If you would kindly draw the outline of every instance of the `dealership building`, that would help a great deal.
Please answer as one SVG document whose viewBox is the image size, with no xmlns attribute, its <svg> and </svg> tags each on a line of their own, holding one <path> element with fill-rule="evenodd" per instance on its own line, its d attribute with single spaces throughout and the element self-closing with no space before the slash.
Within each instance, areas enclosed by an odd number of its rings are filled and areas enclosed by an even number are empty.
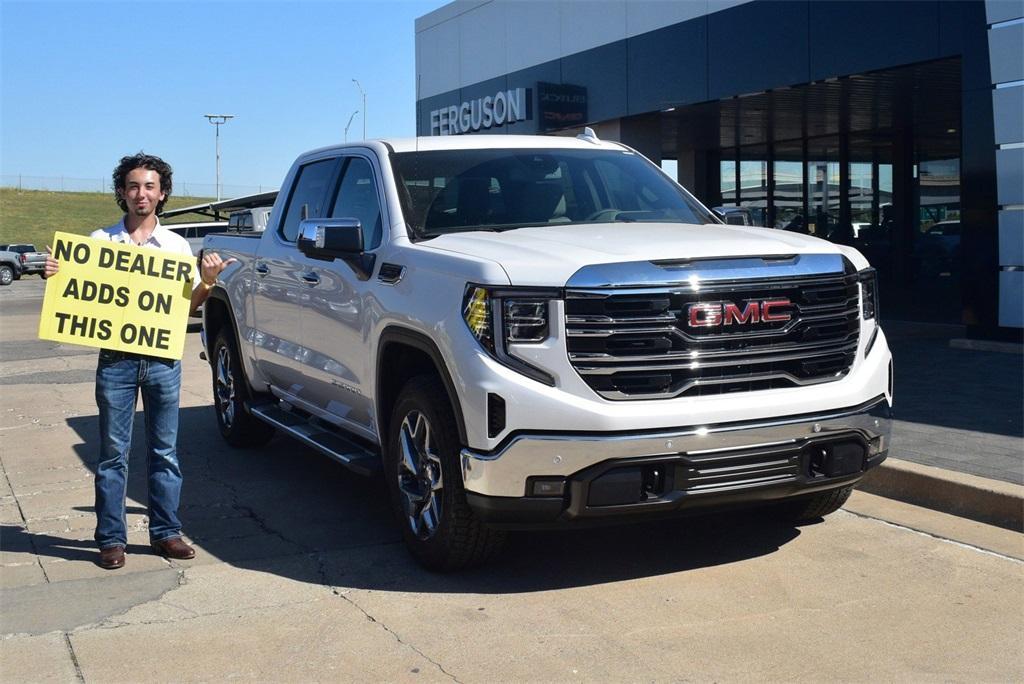
<svg viewBox="0 0 1024 684">
<path fill-rule="evenodd" d="M 873 262 L 882 278 L 883 315 L 897 319 L 966 325 L 971 337 L 1020 340 L 1024 315 L 1024 0 L 867 2 L 691 0 L 457 0 L 416 20 L 417 130 L 419 135 L 538 134 L 575 135 L 588 125 L 599 137 L 623 142 L 660 164 L 708 206 L 721 207 L 726 220 L 806 233 L 857 247 Z"/>
</svg>

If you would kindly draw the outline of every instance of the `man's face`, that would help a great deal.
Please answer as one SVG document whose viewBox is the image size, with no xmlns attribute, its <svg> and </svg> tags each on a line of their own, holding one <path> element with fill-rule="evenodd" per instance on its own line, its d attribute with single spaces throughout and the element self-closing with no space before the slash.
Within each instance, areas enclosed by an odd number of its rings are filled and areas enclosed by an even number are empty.
<svg viewBox="0 0 1024 684">
<path fill-rule="evenodd" d="M 129 172 L 126 177 L 124 189 L 118 191 L 121 198 L 125 200 L 129 214 L 145 217 L 154 213 L 159 202 L 163 200 L 165 196 L 161 189 L 161 177 L 156 171 L 140 167 Z"/>
</svg>

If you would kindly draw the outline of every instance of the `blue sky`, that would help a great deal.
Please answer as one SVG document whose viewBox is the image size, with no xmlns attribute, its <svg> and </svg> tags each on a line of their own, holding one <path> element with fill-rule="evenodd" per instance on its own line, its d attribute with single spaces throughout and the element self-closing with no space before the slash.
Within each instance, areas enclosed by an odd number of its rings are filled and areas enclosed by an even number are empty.
<svg viewBox="0 0 1024 684">
<path fill-rule="evenodd" d="M 120 156 L 142 149 L 165 158 L 174 168 L 176 181 L 213 184 L 215 177 L 214 130 L 202 114 L 231 113 L 237 117 L 221 128 L 222 184 L 277 187 L 295 156 L 305 150 L 341 141 L 350 114 L 362 106 L 359 91 L 350 79 L 357 78 L 367 94 L 367 137 L 410 136 L 415 132 L 414 19 L 447 3 L 443 0 L 352 2 L 65 2 L 0 0 L 0 174 L 107 178 Z M 362 138 L 361 113 L 349 127 L 349 140 Z"/>
</svg>

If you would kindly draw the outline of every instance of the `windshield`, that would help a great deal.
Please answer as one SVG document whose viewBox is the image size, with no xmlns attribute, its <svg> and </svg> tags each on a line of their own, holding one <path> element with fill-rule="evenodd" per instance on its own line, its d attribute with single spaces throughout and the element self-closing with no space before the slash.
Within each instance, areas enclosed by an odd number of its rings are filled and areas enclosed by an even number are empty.
<svg viewBox="0 0 1024 684">
<path fill-rule="evenodd" d="M 399 153 L 392 156 L 397 183 L 405 190 L 402 197 L 404 213 L 413 232 L 421 238 L 475 230 L 508 230 L 522 227 L 607 222 L 673 222 L 694 224 L 719 223 L 707 210 L 639 155 L 625 150 L 491 149 Z"/>
</svg>

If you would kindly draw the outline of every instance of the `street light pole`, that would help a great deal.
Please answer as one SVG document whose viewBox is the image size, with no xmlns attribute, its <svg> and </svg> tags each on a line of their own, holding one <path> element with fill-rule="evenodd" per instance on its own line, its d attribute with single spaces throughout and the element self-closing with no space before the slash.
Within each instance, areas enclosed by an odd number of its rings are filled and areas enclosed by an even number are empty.
<svg viewBox="0 0 1024 684">
<path fill-rule="evenodd" d="M 359 113 L 359 110 L 354 110 L 351 115 L 346 125 L 344 131 L 344 142 L 347 142 L 347 136 L 349 128 L 355 115 Z"/>
<path fill-rule="evenodd" d="M 203 116 L 212 124 L 216 127 L 215 139 L 216 157 L 216 197 L 217 201 L 221 201 L 220 162 L 219 127 L 230 119 L 234 118 L 234 115 L 226 114 L 207 114 Z"/>
<path fill-rule="evenodd" d="M 360 92 L 362 97 L 362 108 L 363 116 L 362 114 L 363 124 L 363 140 L 366 141 L 366 94 L 360 84 L 358 80 L 353 78 L 352 82 L 356 85 Z"/>
</svg>

